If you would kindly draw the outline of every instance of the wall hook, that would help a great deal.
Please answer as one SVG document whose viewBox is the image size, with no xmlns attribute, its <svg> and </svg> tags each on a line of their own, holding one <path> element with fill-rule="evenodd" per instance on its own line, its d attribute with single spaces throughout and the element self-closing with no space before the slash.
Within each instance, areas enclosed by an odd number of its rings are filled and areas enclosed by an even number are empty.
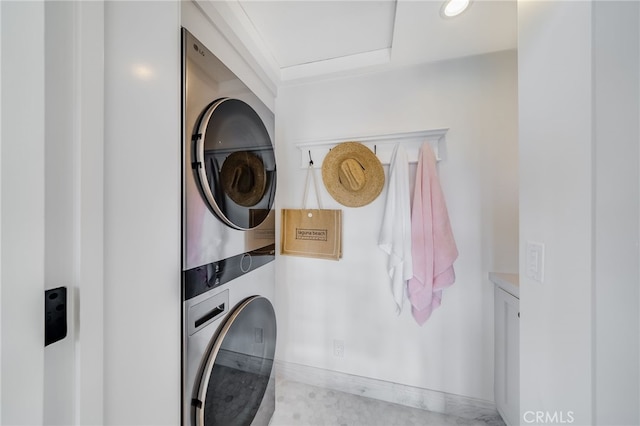
<svg viewBox="0 0 640 426">
<path fill-rule="evenodd" d="M 309 164 L 311 167 L 314 163 L 311 156 L 311 152 L 309 149 L 308 153 L 309 157 Z"/>
</svg>

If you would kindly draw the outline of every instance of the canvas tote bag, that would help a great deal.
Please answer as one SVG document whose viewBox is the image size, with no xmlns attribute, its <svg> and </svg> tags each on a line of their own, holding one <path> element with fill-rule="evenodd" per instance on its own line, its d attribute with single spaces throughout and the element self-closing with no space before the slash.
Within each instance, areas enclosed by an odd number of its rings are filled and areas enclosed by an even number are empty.
<svg viewBox="0 0 640 426">
<path fill-rule="evenodd" d="M 310 163 L 307 174 L 303 198 L 302 209 L 282 209 L 281 232 L 281 254 L 287 255 L 335 260 L 339 260 L 342 256 L 342 210 L 322 209 L 315 173 L 312 163 Z M 307 199 L 310 182 L 310 175 L 313 182 L 318 208 L 314 209 L 307 208 Z"/>
</svg>

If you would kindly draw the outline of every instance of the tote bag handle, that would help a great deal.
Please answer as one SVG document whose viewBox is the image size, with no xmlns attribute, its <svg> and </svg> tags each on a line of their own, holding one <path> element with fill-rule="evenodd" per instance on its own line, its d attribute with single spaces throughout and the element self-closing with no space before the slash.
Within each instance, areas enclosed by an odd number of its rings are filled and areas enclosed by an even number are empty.
<svg viewBox="0 0 640 426">
<path fill-rule="evenodd" d="M 305 181 L 305 188 L 303 196 L 302 209 L 307 209 L 307 203 L 309 187 L 310 183 L 309 184 L 310 176 L 313 181 L 314 189 L 316 196 L 317 203 L 318 209 L 323 209 L 319 193 L 317 181 L 312 161 L 309 164 L 307 173 Z"/>
</svg>

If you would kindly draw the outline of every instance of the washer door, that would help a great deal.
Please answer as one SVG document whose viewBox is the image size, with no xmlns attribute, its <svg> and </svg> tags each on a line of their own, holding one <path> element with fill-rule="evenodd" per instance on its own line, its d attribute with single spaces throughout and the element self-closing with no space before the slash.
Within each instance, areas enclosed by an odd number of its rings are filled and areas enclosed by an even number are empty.
<svg viewBox="0 0 640 426">
<path fill-rule="evenodd" d="M 254 109 L 246 103 L 237 99 L 223 98 L 210 103 L 197 120 L 192 139 L 193 143 L 193 168 L 202 196 L 212 212 L 218 216 L 223 222 L 235 229 L 246 230 L 256 227 L 265 220 L 274 202 L 276 182 L 276 166 L 273 146 L 266 127 Z"/>
<path fill-rule="evenodd" d="M 196 425 L 250 425 L 258 412 L 269 384 L 274 360 L 276 340 L 276 323 L 274 310 L 269 300 L 261 296 L 253 296 L 242 302 L 230 315 L 221 330 L 215 338 L 206 359 L 196 396 L 193 401 Z"/>
</svg>

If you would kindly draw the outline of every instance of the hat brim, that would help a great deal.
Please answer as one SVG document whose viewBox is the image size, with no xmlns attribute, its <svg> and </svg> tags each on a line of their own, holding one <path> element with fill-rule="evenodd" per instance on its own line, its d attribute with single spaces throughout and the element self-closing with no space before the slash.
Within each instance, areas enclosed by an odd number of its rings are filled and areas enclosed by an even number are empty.
<svg viewBox="0 0 640 426">
<path fill-rule="evenodd" d="M 334 199 L 341 204 L 348 207 L 358 207 L 366 205 L 375 200 L 380 194 L 383 188 L 385 180 L 384 170 L 378 158 L 369 148 L 358 142 L 343 142 L 335 147 L 328 153 L 324 159 L 322 167 L 322 176 L 324 184 L 327 190 Z M 359 190 L 353 190 L 343 185 L 340 181 L 340 166 L 346 159 L 354 159 L 362 166 L 365 179 L 365 183 Z"/>
</svg>

